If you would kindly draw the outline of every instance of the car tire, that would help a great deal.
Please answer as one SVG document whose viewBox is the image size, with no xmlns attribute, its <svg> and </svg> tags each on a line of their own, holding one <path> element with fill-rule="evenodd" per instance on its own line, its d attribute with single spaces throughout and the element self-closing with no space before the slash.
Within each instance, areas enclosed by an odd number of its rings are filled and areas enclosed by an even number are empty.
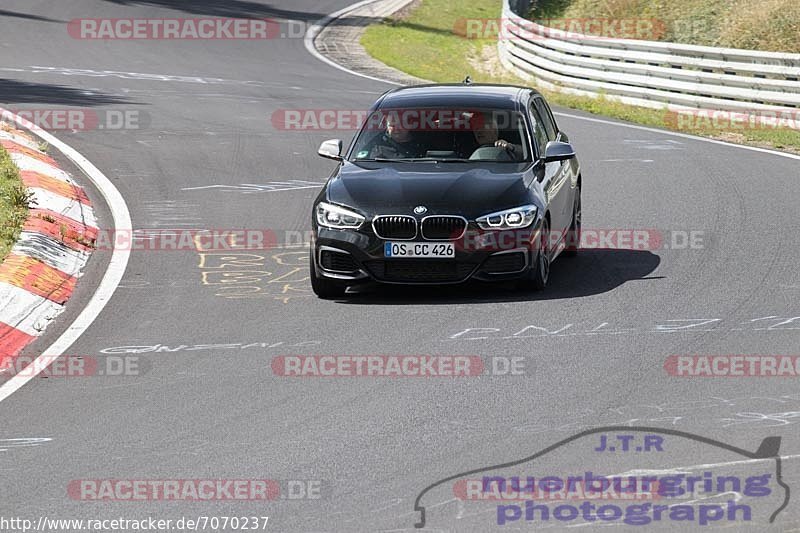
<svg viewBox="0 0 800 533">
<path fill-rule="evenodd" d="M 550 266 L 550 255 L 548 247 L 549 239 L 549 223 L 547 219 L 543 219 L 539 240 L 540 239 L 534 265 L 529 271 L 528 278 L 521 281 L 520 285 L 523 290 L 530 291 L 542 291 L 546 286 L 549 278 Z"/>
<path fill-rule="evenodd" d="M 566 247 L 561 254 L 567 257 L 577 257 L 580 246 L 581 236 L 581 189 L 577 187 L 573 209 L 572 222 L 567 237 Z"/>
<path fill-rule="evenodd" d="M 314 247 L 312 246 L 309 256 L 311 286 L 314 293 L 321 299 L 331 299 L 340 298 L 344 296 L 347 288 L 346 284 L 317 276 L 316 269 L 316 265 L 314 255 Z"/>
</svg>

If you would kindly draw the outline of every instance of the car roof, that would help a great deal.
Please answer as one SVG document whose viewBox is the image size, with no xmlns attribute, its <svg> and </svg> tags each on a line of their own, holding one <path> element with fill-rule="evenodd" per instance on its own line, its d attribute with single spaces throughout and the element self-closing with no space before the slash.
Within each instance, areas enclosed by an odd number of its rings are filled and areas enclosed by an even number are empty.
<svg viewBox="0 0 800 533">
<path fill-rule="evenodd" d="M 378 108 L 460 106 L 501 109 L 517 109 L 525 92 L 532 92 L 538 95 L 533 89 L 517 86 L 489 84 L 431 84 L 398 88 L 385 93 L 378 104 Z"/>
</svg>

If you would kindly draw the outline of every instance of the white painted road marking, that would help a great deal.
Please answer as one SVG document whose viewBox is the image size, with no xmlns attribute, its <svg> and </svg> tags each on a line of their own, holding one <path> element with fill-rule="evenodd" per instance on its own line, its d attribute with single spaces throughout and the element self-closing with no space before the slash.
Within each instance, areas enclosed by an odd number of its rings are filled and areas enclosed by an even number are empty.
<svg viewBox="0 0 800 533">
<path fill-rule="evenodd" d="M 62 355 L 84 332 L 100 314 L 114 293 L 121 281 L 126 269 L 131 251 L 125 247 L 119 247 L 114 249 L 104 276 L 96 290 L 84 308 L 64 333 L 33 362 L 38 365 L 38 372 L 33 372 L 15 375 L 0 387 L 0 403 L 7 398 L 46 368 L 39 360 L 52 362 L 54 356 Z M 30 131 L 54 148 L 59 150 L 84 172 L 103 196 L 111 212 L 115 229 L 121 232 L 132 232 L 132 224 L 129 211 L 124 199 L 112 182 L 87 159 L 74 149 L 51 134 L 5 109 L 0 108 L 0 113 L 16 121 L 18 125 Z"/>
<path fill-rule="evenodd" d="M 281 84 L 250 80 L 236 80 L 195 76 L 185 76 L 161 74 L 102 70 L 81 69 L 46 66 L 29 66 L 30 70 L 17 68 L 0 68 L 0 71 L 4 71 L 59 74 L 69 76 L 98 77 L 114 77 L 119 79 L 151 81 L 191 83 L 206 85 L 222 84 L 267 87 L 285 87 Z M 87 95 L 92 93 L 87 91 Z"/>
<path fill-rule="evenodd" d="M 325 27 L 335 20 L 350 12 L 375 2 L 379 0 L 365 0 L 346 7 L 331 14 L 318 21 L 311 26 L 306 33 L 304 39 L 304 46 L 308 52 L 319 60 L 337 69 L 359 77 L 398 86 L 402 84 L 371 76 L 348 69 L 326 57 L 317 50 L 314 44 L 315 39 Z"/>
<path fill-rule="evenodd" d="M 213 185 L 182 188 L 181 191 L 189 191 L 219 189 L 223 192 L 240 192 L 244 194 L 250 194 L 262 192 L 273 192 L 321 188 L 325 183 L 300 180 L 289 180 L 280 182 L 271 182 L 260 184 L 245 183 L 237 185 L 217 184 Z"/>
<path fill-rule="evenodd" d="M 6 452 L 9 448 L 34 447 L 53 440 L 50 438 L 11 438 L 7 439 L 0 439 L 0 452 Z"/>
<path fill-rule="evenodd" d="M 567 113 L 554 111 L 553 114 L 557 116 L 586 121 L 618 127 L 623 127 L 643 131 L 708 143 L 773 155 L 786 158 L 800 160 L 800 155 L 763 148 L 737 144 L 710 138 L 701 137 L 693 135 L 643 126 L 618 122 L 610 120 L 575 115 Z"/>
</svg>

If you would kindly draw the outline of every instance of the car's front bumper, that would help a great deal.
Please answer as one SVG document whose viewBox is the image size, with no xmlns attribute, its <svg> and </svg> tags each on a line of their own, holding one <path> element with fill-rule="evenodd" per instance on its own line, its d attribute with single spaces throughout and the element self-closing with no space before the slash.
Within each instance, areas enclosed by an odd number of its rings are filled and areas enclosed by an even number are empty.
<svg viewBox="0 0 800 533">
<path fill-rule="evenodd" d="M 316 226 L 313 248 L 316 275 L 354 285 L 370 281 L 389 284 L 426 285 L 458 284 L 469 280 L 492 281 L 514 280 L 526 277 L 535 261 L 537 250 L 530 242 L 535 242 L 539 232 L 531 229 L 515 233 L 514 238 L 501 246 L 496 243 L 484 247 L 463 240 L 455 241 L 455 257 L 446 259 L 388 258 L 384 257 L 384 244 L 388 241 L 369 233 L 351 230 L 334 230 Z"/>
</svg>

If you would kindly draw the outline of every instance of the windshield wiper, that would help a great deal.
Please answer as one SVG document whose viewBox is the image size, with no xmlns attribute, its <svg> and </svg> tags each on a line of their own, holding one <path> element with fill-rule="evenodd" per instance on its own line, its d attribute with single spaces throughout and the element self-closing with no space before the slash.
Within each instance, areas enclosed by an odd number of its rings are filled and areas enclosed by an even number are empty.
<svg viewBox="0 0 800 533">
<path fill-rule="evenodd" d="M 523 160 L 518 161 L 514 160 L 508 160 L 484 159 L 472 159 L 474 160 L 470 160 L 470 162 L 481 162 L 504 163 L 508 163 L 519 164 L 528 163 L 531 161 Z"/>
<path fill-rule="evenodd" d="M 424 157 L 422 158 L 395 158 L 391 159 L 387 158 L 379 158 L 357 159 L 351 160 L 354 162 L 423 162 L 446 163 L 469 163 L 485 161 L 494 161 L 492 160 L 479 160 L 460 158 L 446 158 Z"/>
<path fill-rule="evenodd" d="M 441 159 L 430 157 L 419 157 L 417 158 L 401 158 L 391 159 L 391 161 L 402 162 L 436 162 L 441 160 Z"/>
</svg>

